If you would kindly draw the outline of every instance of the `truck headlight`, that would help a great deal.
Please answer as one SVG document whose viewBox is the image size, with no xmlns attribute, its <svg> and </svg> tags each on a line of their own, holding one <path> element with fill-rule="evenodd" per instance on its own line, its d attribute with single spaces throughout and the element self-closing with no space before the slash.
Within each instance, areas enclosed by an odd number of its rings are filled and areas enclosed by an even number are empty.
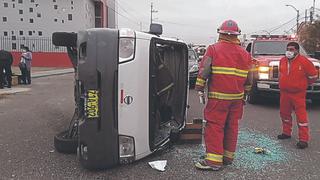
<svg viewBox="0 0 320 180">
<path fill-rule="evenodd" d="M 258 66 L 258 71 L 259 79 L 263 79 L 264 80 L 269 79 L 269 72 L 270 68 L 266 66 L 260 66 L 259 68 Z"/>
<path fill-rule="evenodd" d="M 125 136 L 119 136 L 119 149 L 120 163 L 122 164 L 126 164 L 134 161 L 135 156 L 135 152 L 134 139 L 133 137 Z"/>
<path fill-rule="evenodd" d="M 199 70 L 199 66 L 197 64 L 193 65 L 190 69 L 189 72 L 195 72 Z"/>
<path fill-rule="evenodd" d="M 121 63 L 129 61 L 133 59 L 134 59 L 135 49 L 135 33 L 133 30 L 129 29 L 121 29 L 120 31 L 119 48 L 119 63 Z"/>
<path fill-rule="evenodd" d="M 264 66 L 260 66 L 258 69 L 259 73 L 260 72 L 266 73 L 270 71 L 268 70 L 271 68 Z"/>
</svg>

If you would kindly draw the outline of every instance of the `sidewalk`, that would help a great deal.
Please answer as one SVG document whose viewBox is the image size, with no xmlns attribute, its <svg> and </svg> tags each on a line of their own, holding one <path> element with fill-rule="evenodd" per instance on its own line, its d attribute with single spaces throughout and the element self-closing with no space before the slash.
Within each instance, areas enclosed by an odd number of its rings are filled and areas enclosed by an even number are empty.
<svg viewBox="0 0 320 180">
<path fill-rule="evenodd" d="M 59 75 L 67 74 L 75 72 L 74 71 L 74 69 L 72 68 L 59 69 L 55 68 L 37 67 L 33 67 L 32 69 L 31 76 L 33 78 L 39 78 L 48 76 Z M 29 91 L 32 89 L 27 87 L 22 87 L 19 85 L 16 86 L 12 86 L 12 88 L 8 88 L 0 89 L 0 98 L 4 95 L 8 95 L 23 92 Z M 13 67 L 12 70 L 13 74 L 20 74 L 20 71 L 18 67 Z"/>
</svg>

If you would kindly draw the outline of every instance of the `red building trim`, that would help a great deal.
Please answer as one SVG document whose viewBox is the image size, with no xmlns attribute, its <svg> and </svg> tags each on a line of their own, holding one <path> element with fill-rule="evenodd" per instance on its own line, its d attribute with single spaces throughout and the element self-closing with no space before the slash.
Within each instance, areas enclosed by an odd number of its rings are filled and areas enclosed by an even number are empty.
<svg viewBox="0 0 320 180">
<path fill-rule="evenodd" d="M 71 61 L 70 61 L 68 56 L 67 53 L 63 53 L 51 52 L 53 53 L 47 52 L 33 52 L 32 55 L 33 57 L 32 62 L 32 66 L 35 67 L 54 67 L 67 68 L 71 68 L 73 67 Z M 21 53 L 22 52 L 12 52 L 13 58 L 14 58 L 14 62 L 13 65 L 16 66 L 17 66 L 20 61 Z"/>
</svg>

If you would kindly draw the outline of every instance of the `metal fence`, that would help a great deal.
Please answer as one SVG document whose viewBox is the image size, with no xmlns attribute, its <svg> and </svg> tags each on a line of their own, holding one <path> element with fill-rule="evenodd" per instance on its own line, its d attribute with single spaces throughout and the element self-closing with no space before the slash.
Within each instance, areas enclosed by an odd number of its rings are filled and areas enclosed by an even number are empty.
<svg viewBox="0 0 320 180">
<path fill-rule="evenodd" d="M 21 51 L 22 46 L 28 46 L 31 51 L 36 52 L 66 52 L 66 48 L 64 47 L 59 47 L 52 44 L 52 40 L 51 37 L 19 37 L 11 36 L 13 37 L 4 36 L 0 36 L 0 49 L 4 49 L 10 51 Z"/>
</svg>

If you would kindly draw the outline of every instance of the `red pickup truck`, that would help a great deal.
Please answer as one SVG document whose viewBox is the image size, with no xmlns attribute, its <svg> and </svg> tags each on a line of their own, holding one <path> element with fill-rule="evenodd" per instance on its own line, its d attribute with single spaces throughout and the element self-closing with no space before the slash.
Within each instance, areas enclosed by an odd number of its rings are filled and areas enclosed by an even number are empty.
<svg viewBox="0 0 320 180">
<path fill-rule="evenodd" d="M 298 41 L 293 37 L 285 35 L 251 35 L 251 40 L 244 45 L 247 51 L 251 53 L 255 63 L 254 81 L 252 89 L 248 96 L 248 103 L 253 104 L 260 102 L 265 97 L 279 97 L 279 87 L 278 83 L 279 73 L 279 64 L 280 60 L 285 54 L 287 44 L 291 41 Z M 320 61 L 309 56 L 300 44 L 300 53 L 308 58 L 314 64 L 318 71 L 318 80 L 312 85 L 308 87 L 307 92 L 307 98 L 314 100 L 316 99 L 320 99 L 320 86 L 319 73 Z"/>
</svg>

